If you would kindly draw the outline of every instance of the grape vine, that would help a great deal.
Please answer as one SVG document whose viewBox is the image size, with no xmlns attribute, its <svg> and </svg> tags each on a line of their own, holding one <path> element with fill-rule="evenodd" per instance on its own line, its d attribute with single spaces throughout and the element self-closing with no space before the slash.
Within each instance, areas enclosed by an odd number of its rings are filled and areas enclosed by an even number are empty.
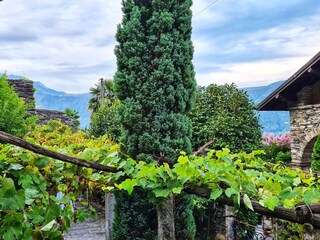
<svg viewBox="0 0 320 240">
<path fill-rule="evenodd" d="M 74 132 L 69 128 L 57 122 L 52 122 L 47 126 L 39 127 L 33 132 L 25 136 L 25 140 L 51 150 L 88 161 L 95 161 L 116 168 L 117 173 L 110 173 L 55 160 L 45 156 L 39 155 L 15 146 L 7 144 L 0 144 L 0 235 L 5 239 L 63 239 L 63 232 L 69 230 L 72 222 L 85 220 L 89 216 L 95 217 L 94 208 L 87 202 L 80 198 L 87 188 L 92 191 L 99 189 L 110 191 L 116 189 L 125 190 L 131 195 L 136 187 L 140 187 L 149 190 L 155 201 L 160 201 L 167 197 L 170 192 L 177 194 L 196 186 L 210 190 L 210 199 L 215 200 L 226 198 L 231 199 L 236 207 L 244 205 L 253 211 L 253 201 L 273 211 L 277 205 L 290 209 L 303 202 L 307 204 L 318 203 L 320 198 L 319 179 L 313 172 L 306 173 L 298 169 L 291 169 L 284 165 L 279 164 L 273 165 L 262 160 L 263 151 L 254 151 L 249 154 L 244 153 L 232 154 L 226 149 L 210 152 L 205 156 L 187 156 L 183 151 L 175 164 L 161 163 L 156 161 L 149 163 L 128 158 L 124 159 L 118 156 L 118 146 L 105 137 L 95 139 L 89 138 L 81 131 Z M 72 203 L 79 201 L 81 207 Z M 62 197 L 57 199 L 58 191 Z"/>
</svg>

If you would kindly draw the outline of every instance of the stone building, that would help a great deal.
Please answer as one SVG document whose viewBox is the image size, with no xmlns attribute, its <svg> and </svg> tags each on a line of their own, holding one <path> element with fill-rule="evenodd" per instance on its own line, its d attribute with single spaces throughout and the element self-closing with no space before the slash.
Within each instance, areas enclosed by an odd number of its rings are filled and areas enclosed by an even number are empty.
<svg viewBox="0 0 320 240">
<path fill-rule="evenodd" d="M 55 110 L 39 109 L 36 108 L 35 103 L 34 92 L 35 90 L 33 86 L 33 81 L 27 80 L 14 80 L 8 79 L 8 83 L 12 86 L 13 86 L 15 92 L 23 99 L 26 104 L 30 105 L 31 109 L 28 111 L 30 115 L 37 115 L 38 117 L 38 124 L 42 125 L 47 123 L 50 120 L 59 120 L 63 123 L 75 128 L 74 120 L 65 114 L 64 112 Z"/>
<path fill-rule="evenodd" d="M 257 108 L 260 111 L 290 111 L 290 125 L 291 139 L 292 165 L 302 168 L 309 168 L 311 164 L 311 156 L 314 144 L 320 132 L 320 51 L 308 62 L 278 88 L 259 104 Z"/>
</svg>

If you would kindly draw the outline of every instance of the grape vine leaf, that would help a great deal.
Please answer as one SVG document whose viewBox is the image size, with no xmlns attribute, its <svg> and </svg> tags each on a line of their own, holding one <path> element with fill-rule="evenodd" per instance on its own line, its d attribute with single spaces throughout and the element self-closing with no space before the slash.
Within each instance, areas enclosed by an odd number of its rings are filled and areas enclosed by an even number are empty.
<svg viewBox="0 0 320 240">
<path fill-rule="evenodd" d="M 24 190 L 20 189 L 21 190 L 17 191 L 14 189 L 2 189 L 1 187 L 0 192 L 0 210 L 20 210 L 24 209 L 25 203 L 25 194 Z"/>
<path fill-rule="evenodd" d="M 244 194 L 243 199 L 245 206 L 251 210 L 254 211 L 251 200 L 250 199 L 248 195 L 246 194 Z"/>
<path fill-rule="evenodd" d="M 212 190 L 210 195 L 210 199 L 215 200 L 219 197 L 220 197 L 223 192 L 220 188 L 216 188 Z"/>
</svg>

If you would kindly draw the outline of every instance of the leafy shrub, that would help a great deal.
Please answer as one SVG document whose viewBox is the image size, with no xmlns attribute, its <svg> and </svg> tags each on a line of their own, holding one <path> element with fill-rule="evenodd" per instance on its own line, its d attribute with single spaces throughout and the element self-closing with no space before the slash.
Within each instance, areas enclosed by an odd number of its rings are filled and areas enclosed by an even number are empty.
<svg viewBox="0 0 320 240">
<path fill-rule="evenodd" d="M 108 99 L 105 99 L 105 104 L 104 104 L 97 109 L 92 115 L 92 117 L 89 129 L 89 134 L 94 136 L 97 137 L 104 135 L 108 135 L 111 139 L 115 140 L 115 141 L 119 139 L 121 135 L 121 126 L 117 113 L 120 103 L 117 99 L 112 103 L 109 102 Z"/>
<path fill-rule="evenodd" d="M 28 117 L 28 112 L 23 100 L 19 98 L 18 94 L 14 92 L 12 87 L 9 84 L 6 79 L 6 75 L 5 74 L 0 77 L 0 130 L 14 135 L 22 135 L 28 131 L 29 127 L 34 126 L 36 117 Z"/>
</svg>

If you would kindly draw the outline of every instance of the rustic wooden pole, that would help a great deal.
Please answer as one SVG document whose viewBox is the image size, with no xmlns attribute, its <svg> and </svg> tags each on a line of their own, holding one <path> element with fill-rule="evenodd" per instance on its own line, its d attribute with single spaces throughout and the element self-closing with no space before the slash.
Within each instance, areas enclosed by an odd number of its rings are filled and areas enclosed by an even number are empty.
<svg viewBox="0 0 320 240">
<path fill-rule="evenodd" d="M 113 172 L 113 173 L 117 172 L 117 169 L 113 167 L 108 166 L 92 161 L 86 161 L 82 159 L 72 157 L 49 150 L 31 143 L 25 141 L 21 139 L 6 133 L 0 131 L 0 141 L 1 141 L 12 144 L 39 154 L 46 156 L 66 162 L 72 163 L 77 165 L 94 169 L 106 172 Z"/>
</svg>

